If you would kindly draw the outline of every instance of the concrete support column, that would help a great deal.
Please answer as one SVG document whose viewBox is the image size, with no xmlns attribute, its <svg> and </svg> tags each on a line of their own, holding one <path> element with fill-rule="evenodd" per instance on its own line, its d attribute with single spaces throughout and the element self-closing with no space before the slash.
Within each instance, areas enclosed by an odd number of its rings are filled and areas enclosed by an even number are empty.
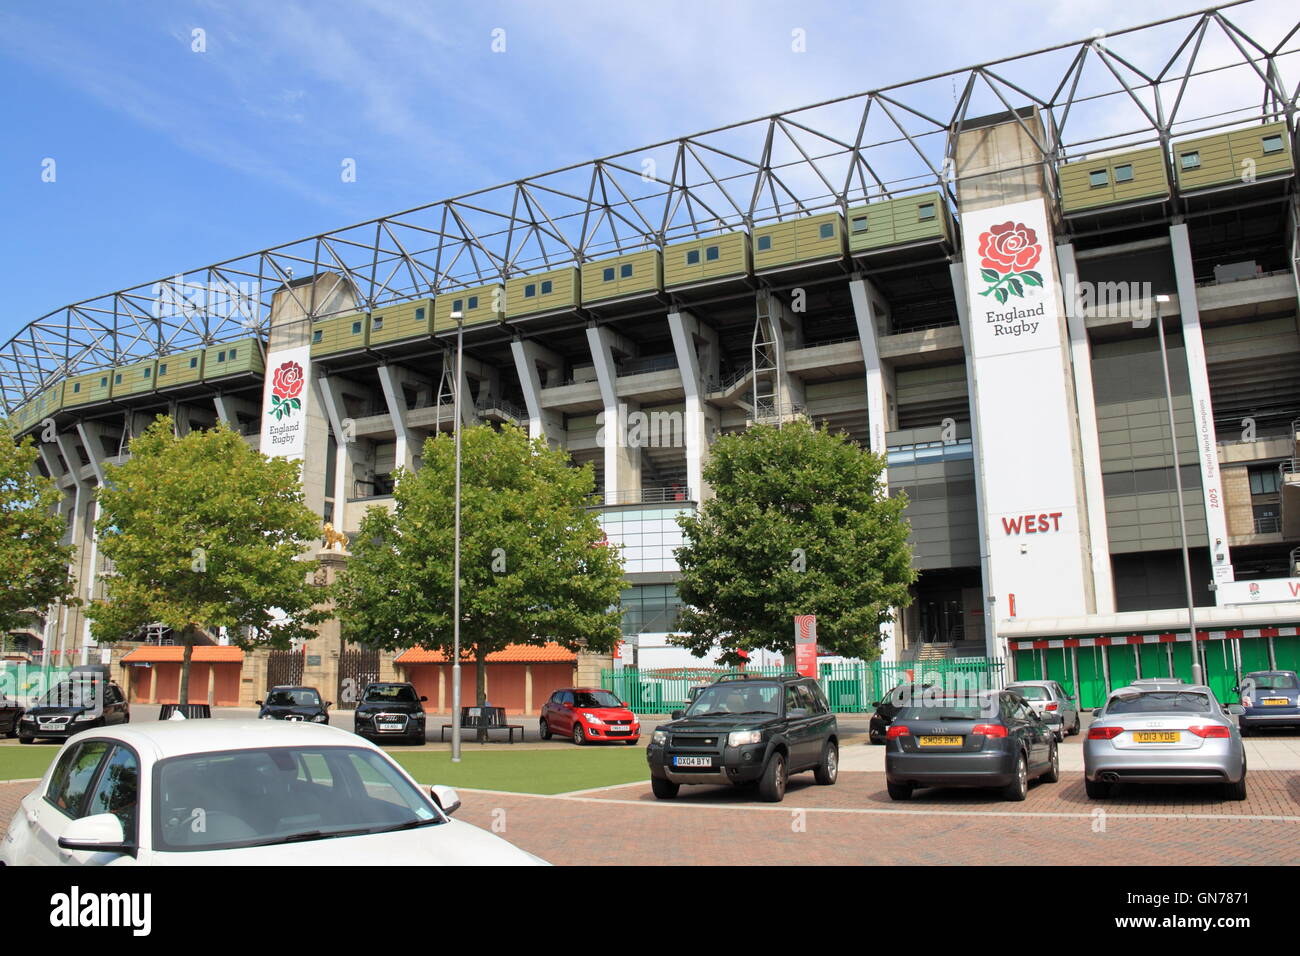
<svg viewBox="0 0 1300 956">
<path fill-rule="evenodd" d="M 258 405 L 243 398 L 218 393 L 213 399 L 217 418 L 232 430 L 238 431 L 240 427 L 238 415 L 241 412 L 256 421 L 260 413 Z"/>
<path fill-rule="evenodd" d="M 1229 583 L 1235 579 L 1231 559 L 1221 472 L 1218 460 L 1217 443 L 1190 245 L 1187 225 L 1181 223 L 1170 227 L 1171 253 L 1175 270 L 1184 349 L 1188 370 L 1191 402 L 1209 543 L 1212 574 L 1216 584 Z M 1216 602 L 1220 592 L 1216 590 Z"/>
<path fill-rule="evenodd" d="M 525 671 L 524 713 L 529 714 L 534 713 L 533 700 L 533 678 L 531 665 L 525 664 Z"/>
<path fill-rule="evenodd" d="M 351 495 L 354 462 L 355 436 L 352 421 L 347 415 L 338 386 L 330 377 L 317 375 L 317 384 L 331 432 L 335 438 L 336 448 L 335 460 L 333 525 L 335 529 L 346 533 L 348 529 L 348 499 Z"/>
<path fill-rule="evenodd" d="M 552 448 L 562 446 L 567 439 L 561 415 L 543 409 L 541 398 L 542 385 L 539 367 L 545 367 L 548 372 L 548 380 L 553 384 L 559 378 L 564 365 L 563 361 L 557 354 L 535 342 L 527 340 L 516 340 L 511 343 L 512 354 L 523 393 L 528 414 L 529 438 L 543 437 Z"/>
<path fill-rule="evenodd" d="M 719 426 L 717 411 L 705 400 L 706 382 L 711 378 L 716 378 L 719 358 L 718 336 L 715 330 L 702 324 L 690 313 L 670 312 L 668 320 L 684 390 L 684 425 L 686 448 L 687 485 L 695 501 L 703 501 L 708 493 L 703 476 L 703 468 L 707 459 L 711 435 Z"/>
<path fill-rule="evenodd" d="M 1086 522 L 1096 614 L 1114 614 L 1116 609 L 1113 575 L 1109 558 L 1109 537 L 1106 516 L 1096 409 L 1091 364 L 1091 354 L 1085 317 L 1079 310 L 1080 299 L 1072 293 L 1078 286 L 1078 274 L 1073 244 L 1057 245 L 1057 262 L 1061 275 L 1070 351 L 1074 374 L 1074 406 L 1078 418 L 1081 467 L 1087 516 Z"/>
<path fill-rule="evenodd" d="M 405 377 L 400 370 L 388 365 L 380 365 L 378 371 L 380 382 L 396 438 L 395 465 L 410 471 L 414 470 L 413 450 L 411 446 L 411 436 L 406 419 L 407 408 L 402 387 Z"/>
<path fill-rule="evenodd" d="M 105 485 L 105 461 L 108 456 L 104 448 L 104 438 L 108 437 L 108 430 L 102 426 L 92 423 L 79 422 L 76 427 L 83 446 L 90 460 L 90 465 L 98 487 Z M 85 534 L 89 544 L 85 578 L 81 581 L 85 601 L 93 600 L 99 565 L 98 540 L 94 525 L 97 515 L 97 504 L 93 499 L 86 503 L 85 518 Z M 89 615 L 83 615 L 80 664 L 88 663 L 91 649 L 98 646 L 91 635 Z"/>
<path fill-rule="evenodd" d="M 620 495 L 639 492 L 641 487 L 641 473 L 640 448 L 629 446 L 627 440 L 626 417 L 630 410 L 628 402 L 620 404 L 617 393 L 614 353 L 632 354 L 634 350 L 632 346 L 607 327 L 589 327 L 586 331 L 602 399 L 602 441 L 604 456 L 605 504 L 617 504 Z"/>
</svg>

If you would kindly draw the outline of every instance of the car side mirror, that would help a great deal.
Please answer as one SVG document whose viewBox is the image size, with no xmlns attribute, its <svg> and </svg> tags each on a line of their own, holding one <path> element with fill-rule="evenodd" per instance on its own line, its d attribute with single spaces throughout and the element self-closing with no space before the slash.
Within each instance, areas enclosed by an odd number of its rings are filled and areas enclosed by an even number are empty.
<svg viewBox="0 0 1300 956">
<path fill-rule="evenodd" d="M 1097 717 L 1102 717 L 1102 708 L 1097 708 L 1092 711 L 1092 716 Z"/>
<path fill-rule="evenodd" d="M 68 850 L 78 850 L 90 852 L 129 853 L 134 851 L 134 847 L 127 842 L 121 820 L 113 813 L 101 813 L 80 818 L 69 822 L 58 842 L 59 847 Z"/>
<path fill-rule="evenodd" d="M 873 708 L 878 707 L 882 704 L 881 703 L 878 699 L 877 701 L 873 701 L 871 705 Z"/>
<path fill-rule="evenodd" d="M 563 705 L 564 709 L 570 710 L 574 709 L 575 704 L 566 701 Z"/>
<path fill-rule="evenodd" d="M 433 785 L 430 789 L 430 795 L 445 815 L 450 816 L 460 808 L 461 802 L 458 793 L 454 788 L 443 785 Z"/>
<path fill-rule="evenodd" d="M 681 719 L 684 715 L 684 710 L 675 710 L 671 712 L 670 717 L 671 720 L 676 720 Z"/>
<path fill-rule="evenodd" d="M 1232 703 L 1227 706 L 1227 713 L 1234 716 L 1242 716 L 1245 712 L 1245 707 L 1238 703 Z"/>
<path fill-rule="evenodd" d="M 802 718 L 808 716 L 808 710 L 805 708 L 792 708 L 787 711 L 787 717 L 794 718 Z"/>
<path fill-rule="evenodd" d="M 260 699 L 255 701 L 255 705 L 262 706 L 264 702 Z"/>
<path fill-rule="evenodd" d="M 328 708 L 329 707 L 333 706 L 334 702 L 330 701 L 326 701 L 324 706 Z"/>
<path fill-rule="evenodd" d="M 428 701 L 428 697 L 426 696 L 422 696 L 419 698 L 420 702 L 426 702 Z"/>
<path fill-rule="evenodd" d="M 1234 686 L 1231 692 L 1235 694 L 1241 694 L 1241 686 Z"/>
</svg>

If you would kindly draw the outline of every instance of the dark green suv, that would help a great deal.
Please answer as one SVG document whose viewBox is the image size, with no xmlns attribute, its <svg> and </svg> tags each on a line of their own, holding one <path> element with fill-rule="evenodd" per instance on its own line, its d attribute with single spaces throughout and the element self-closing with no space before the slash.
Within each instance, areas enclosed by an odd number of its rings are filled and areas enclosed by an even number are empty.
<svg viewBox="0 0 1300 956">
<path fill-rule="evenodd" d="M 686 712 L 675 712 L 671 721 L 656 728 L 647 749 L 653 794 L 659 799 L 675 798 L 681 785 L 756 785 L 761 799 L 778 803 L 784 797 L 789 774 L 812 770 L 819 785 L 834 785 L 838 772 L 838 728 L 836 719 L 817 680 L 792 674 L 774 677 L 726 676 L 699 691 Z"/>
</svg>

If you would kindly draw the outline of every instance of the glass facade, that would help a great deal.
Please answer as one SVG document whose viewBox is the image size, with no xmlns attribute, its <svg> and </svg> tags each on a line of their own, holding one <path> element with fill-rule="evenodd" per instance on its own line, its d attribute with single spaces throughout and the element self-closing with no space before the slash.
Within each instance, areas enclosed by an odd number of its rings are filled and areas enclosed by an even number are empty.
<svg viewBox="0 0 1300 956">
<path fill-rule="evenodd" d="M 602 526 L 611 544 L 621 546 L 625 573 L 631 574 L 647 572 L 670 572 L 678 570 L 673 551 L 682 544 L 682 533 L 675 520 L 677 515 L 692 513 L 692 508 L 650 508 L 642 510 L 609 511 L 601 515 Z"/>
<path fill-rule="evenodd" d="M 674 629 L 681 602 L 674 584 L 631 586 L 622 592 L 621 603 L 623 614 L 622 628 L 625 637 L 643 633 L 663 633 Z"/>
</svg>

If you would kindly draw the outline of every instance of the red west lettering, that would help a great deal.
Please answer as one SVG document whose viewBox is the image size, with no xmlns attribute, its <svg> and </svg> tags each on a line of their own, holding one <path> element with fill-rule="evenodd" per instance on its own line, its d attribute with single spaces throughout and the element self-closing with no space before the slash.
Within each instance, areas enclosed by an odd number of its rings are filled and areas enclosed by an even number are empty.
<svg viewBox="0 0 1300 956">
<path fill-rule="evenodd" d="M 1004 526 L 1004 532 L 1009 535 L 1013 533 L 1020 533 L 1022 519 L 1018 517 L 1014 519 L 1003 517 L 1002 522 Z"/>
</svg>

